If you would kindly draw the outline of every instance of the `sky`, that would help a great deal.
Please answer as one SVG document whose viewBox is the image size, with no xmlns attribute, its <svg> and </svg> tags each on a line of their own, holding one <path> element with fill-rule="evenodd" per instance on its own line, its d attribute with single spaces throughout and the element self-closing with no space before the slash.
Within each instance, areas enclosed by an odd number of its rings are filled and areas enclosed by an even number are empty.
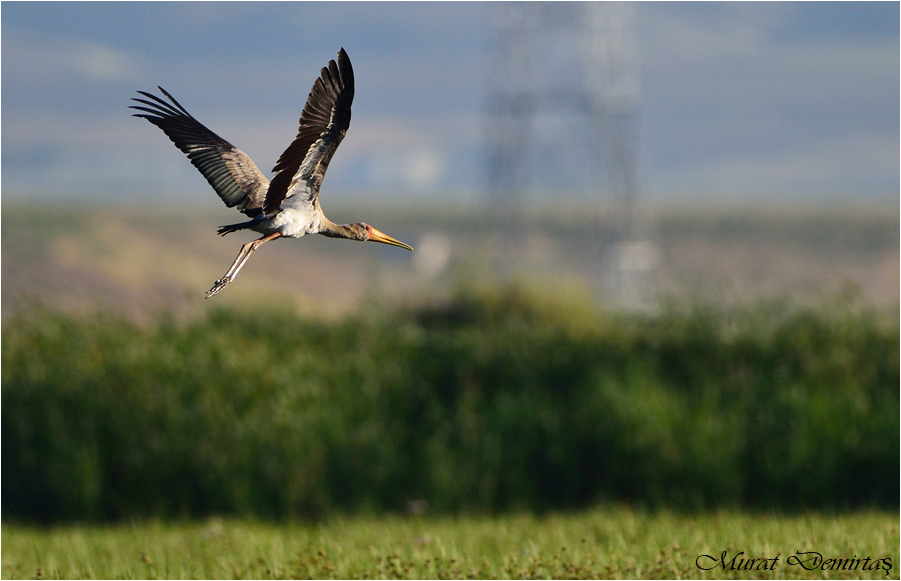
<svg viewBox="0 0 901 581">
<path fill-rule="evenodd" d="M 323 188 L 349 196 L 387 190 L 404 199 L 476 201 L 483 198 L 486 170 L 485 111 L 498 5 L 478 2 L 4 2 L 0 6 L 2 96 L 2 196 L 7 199 L 205 200 L 213 195 L 203 178 L 159 130 L 126 109 L 137 90 L 167 89 L 200 121 L 251 156 L 266 174 L 296 133 L 299 114 L 319 69 L 344 46 L 353 62 L 356 84 L 352 126 L 331 164 Z M 651 3 L 632 5 L 631 29 L 637 56 L 639 90 L 637 155 L 641 196 L 649 201 L 728 202 L 899 203 L 899 4 L 895 2 L 761 3 Z"/>
</svg>

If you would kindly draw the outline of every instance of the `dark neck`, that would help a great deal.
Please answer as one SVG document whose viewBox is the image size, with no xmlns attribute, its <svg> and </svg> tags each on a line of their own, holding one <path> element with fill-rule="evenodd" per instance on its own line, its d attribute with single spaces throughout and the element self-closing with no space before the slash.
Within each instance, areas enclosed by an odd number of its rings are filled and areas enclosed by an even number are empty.
<svg viewBox="0 0 901 581">
<path fill-rule="evenodd" d="M 367 239 L 365 229 L 358 224 L 335 224 L 323 216 L 320 225 L 319 234 L 335 238 L 340 238 L 363 241 Z"/>
</svg>

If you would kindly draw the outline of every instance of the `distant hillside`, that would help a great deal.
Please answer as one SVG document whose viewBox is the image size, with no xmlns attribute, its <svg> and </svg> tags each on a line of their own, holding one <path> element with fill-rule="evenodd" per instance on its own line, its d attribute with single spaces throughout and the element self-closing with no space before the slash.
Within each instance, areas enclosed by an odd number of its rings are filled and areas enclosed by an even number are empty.
<svg viewBox="0 0 901 581">
<path fill-rule="evenodd" d="M 35 300 L 73 310 L 109 309 L 138 316 L 167 308 L 184 315 L 208 308 L 211 302 L 247 306 L 276 300 L 303 313 L 331 316 L 354 310 L 365 298 L 393 300 L 446 292 L 460 281 L 513 277 L 540 287 L 593 294 L 601 303 L 609 299 L 600 274 L 614 227 L 593 212 L 582 209 L 537 211 L 516 221 L 503 219 L 492 223 L 476 210 L 330 208 L 329 216 L 338 221 L 366 221 L 417 248 L 413 254 L 381 245 L 332 240 L 317 236 L 298 241 L 276 241 L 256 253 L 229 289 L 209 302 L 203 294 L 228 267 L 243 242 L 252 238 L 246 232 L 218 238 L 215 227 L 235 220 L 235 213 L 211 203 L 212 207 L 164 208 L 4 204 L 2 215 L 2 305 L 4 313 Z M 657 255 L 659 292 L 672 298 L 731 302 L 763 297 L 807 301 L 838 292 L 852 292 L 875 304 L 897 304 L 899 289 L 899 222 L 897 210 L 744 211 L 736 209 L 703 212 L 691 208 L 656 211 L 650 232 Z"/>
</svg>

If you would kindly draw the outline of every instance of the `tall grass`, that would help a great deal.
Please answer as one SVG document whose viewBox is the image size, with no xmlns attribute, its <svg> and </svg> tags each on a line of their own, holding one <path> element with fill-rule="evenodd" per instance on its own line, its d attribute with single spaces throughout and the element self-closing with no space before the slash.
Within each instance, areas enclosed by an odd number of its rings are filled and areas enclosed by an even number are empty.
<svg viewBox="0 0 901 581">
<path fill-rule="evenodd" d="M 128 523 L 101 526 L 63 525 L 48 528 L 3 524 L 3 579 L 35 578 L 54 579 L 692 579 L 884 579 L 897 577 L 899 535 L 896 515 L 879 512 L 857 512 L 839 515 L 816 514 L 782 515 L 719 512 L 685 515 L 664 510 L 651 512 L 610 507 L 568 513 L 528 514 L 403 517 L 395 515 L 336 517 L 317 523 L 277 523 L 215 518 L 204 521 Z M 716 564 L 723 551 L 729 552 L 723 564 Z M 745 564 L 756 558 L 757 568 Z M 823 556 L 816 562 L 812 550 Z"/>
<path fill-rule="evenodd" d="M 711 307 L 669 308 L 656 316 L 612 315 L 514 289 L 460 293 L 445 303 L 403 308 L 376 307 L 340 322 L 313 321 L 279 312 L 214 311 L 202 320 L 182 322 L 167 318 L 143 327 L 109 316 L 76 316 L 40 309 L 4 320 L 2 350 L 2 496 L 4 516 L 46 521 L 225 514 L 317 518 L 333 512 L 401 510 L 412 500 L 425 500 L 436 511 L 549 510 L 612 501 L 679 508 L 722 507 L 803 508 L 896 507 L 899 482 L 899 319 L 851 305 L 814 309 L 761 304 L 725 311 Z"/>
</svg>

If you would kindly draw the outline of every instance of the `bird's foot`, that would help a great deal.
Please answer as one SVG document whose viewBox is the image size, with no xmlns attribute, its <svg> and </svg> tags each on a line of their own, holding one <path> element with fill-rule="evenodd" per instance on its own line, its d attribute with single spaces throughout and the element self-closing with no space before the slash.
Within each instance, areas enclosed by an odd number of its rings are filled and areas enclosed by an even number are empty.
<svg viewBox="0 0 901 581">
<path fill-rule="evenodd" d="M 224 289 L 231 281 L 231 277 L 223 277 L 215 282 L 212 288 L 206 292 L 205 298 L 208 299 L 212 297 Z"/>
</svg>

